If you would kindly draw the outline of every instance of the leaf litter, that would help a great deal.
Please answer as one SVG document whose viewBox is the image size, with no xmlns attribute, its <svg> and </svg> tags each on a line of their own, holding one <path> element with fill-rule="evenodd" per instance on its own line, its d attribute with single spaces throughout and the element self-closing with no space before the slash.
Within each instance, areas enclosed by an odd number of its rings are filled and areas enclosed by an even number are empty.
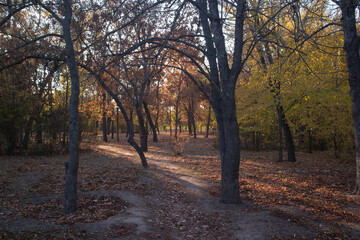
<svg viewBox="0 0 360 240">
<path fill-rule="evenodd" d="M 149 215 L 144 217 L 149 230 L 145 232 L 139 232 L 136 224 L 124 222 L 110 225 L 102 237 L 109 238 L 120 236 L 135 239 L 237 239 L 231 221 L 231 211 L 208 211 L 199 203 L 202 197 L 178 179 L 184 174 L 180 172 L 175 176 L 169 163 L 181 169 L 187 169 L 187 173 L 203 179 L 209 183 L 206 193 L 209 198 L 219 197 L 220 180 L 220 162 L 217 149 L 212 146 L 212 139 L 192 139 L 185 146 L 182 155 L 174 155 L 168 144 L 169 138 L 163 135 L 158 143 L 151 143 L 147 155 L 152 166 L 149 170 L 143 170 L 136 155 L 122 137 L 120 143 L 112 142 L 99 144 L 90 151 L 84 151 L 81 155 L 79 173 L 79 192 L 84 193 L 79 195 L 79 211 L 73 215 L 65 216 L 62 212 L 63 204 L 61 196 L 63 191 L 64 163 L 67 159 L 66 155 L 41 157 L 31 156 L 0 156 L 2 164 L 0 180 L 0 222 L 4 219 L 4 224 L 0 224 L 0 237 L 7 239 L 51 238 L 60 239 L 92 239 L 93 233 L 76 227 L 76 223 L 92 223 L 103 220 L 120 213 L 131 216 L 132 203 L 116 196 L 84 194 L 92 191 L 103 190 L 112 191 L 129 191 L 145 198 L 142 203 Z M 316 231 L 315 239 L 356 239 L 359 235 L 360 213 L 359 198 L 350 194 L 354 186 L 355 172 L 355 163 L 346 159 L 335 159 L 325 152 L 310 154 L 298 152 L 298 162 L 294 163 L 285 162 L 281 163 L 276 162 L 276 152 L 242 152 L 240 175 L 240 186 L 241 198 L 254 204 L 242 212 L 257 212 L 265 209 L 270 210 L 272 215 L 293 223 Z M 9 224 L 16 219 L 35 219 L 38 223 L 47 222 L 56 224 L 55 229 L 9 231 L 5 222 Z M 300 236 L 284 236 L 280 234 L 271 236 L 275 239 L 305 239 Z M 155 164 L 156 160 L 163 161 L 163 165 Z M 20 182 L 26 180 L 26 185 Z"/>
</svg>

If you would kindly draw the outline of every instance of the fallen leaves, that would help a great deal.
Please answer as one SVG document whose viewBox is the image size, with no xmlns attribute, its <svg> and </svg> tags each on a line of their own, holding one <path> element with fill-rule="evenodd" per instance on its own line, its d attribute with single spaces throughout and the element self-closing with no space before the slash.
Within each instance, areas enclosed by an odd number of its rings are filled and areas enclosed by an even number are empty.
<svg viewBox="0 0 360 240">
<path fill-rule="evenodd" d="M 40 204 L 34 205 L 28 205 L 21 209 L 21 214 L 25 217 L 31 219 L 39 219 L 48 222 L 52 222 L 58 224 L 90 223 L 101 220 L 106 219 L 111 216 L 124 212 L 127 207 L 129 207 L 129 203 L 126 202 L 119 198 L 115 197 L 107 196 L 87 195 L 83 195 L 79 197 L 77 205 L 77 209 L 75 213 L 66 215 L 63 212 L 64 204 L 64 200 L 61 198 L 54 198 L 46 201 Z"/>
</svg>

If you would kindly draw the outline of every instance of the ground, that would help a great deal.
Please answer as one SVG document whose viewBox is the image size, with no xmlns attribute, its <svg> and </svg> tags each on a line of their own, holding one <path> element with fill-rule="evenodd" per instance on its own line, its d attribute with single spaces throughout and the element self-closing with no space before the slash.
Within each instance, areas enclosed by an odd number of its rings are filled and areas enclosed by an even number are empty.
<svg viewBox="0 0 360 240">
<path fill-rule="evenodd" d="M 309 154 L 298 151 L 296 163 L 276 163 L 276 152 L 248 152 L 242 151 L 240 188 L 242 201 L 241 205 L 223 205 L 218 202 L 220 174 L 218 150 L 213 146 L 214 138 L 204 139 L 201 135 L 196 139 L 184 137 L 177 144 L 171 143 L 168 134 L 160 134 L 158 143 L 153 143 L 149 140 L 149 150 L 146 154 L 150 167 L 144 170 L 135 152 L 126 142 L 125 136 L 121 136 L 120 142 L 112 140 L 108 143 L 85 142 L 80 158 L 79 179 L 79 199 L 77 213 L 69 215 L 63 215 L 64 162 L 68 159 L 66 154 L 47 156 L 0 156 L 0 239 L 227 239 L 360 239 L 360 197 L 349 194 L 354 186 L 355 166 L 351 159 L 335 159 L 327 152 Z"/>
</svg>

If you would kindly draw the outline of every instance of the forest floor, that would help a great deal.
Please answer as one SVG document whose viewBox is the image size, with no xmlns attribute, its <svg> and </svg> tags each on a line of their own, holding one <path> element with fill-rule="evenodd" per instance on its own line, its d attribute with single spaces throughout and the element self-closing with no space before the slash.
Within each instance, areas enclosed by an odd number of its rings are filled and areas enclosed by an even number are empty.
<svg viewBox="0 0 360 240">
<path fill-rule="evenodd" d="M 297 163 L 276 162 L 277 152 L 242 152 L 241 161 L 240 182 L 242 205 L 223 205 L 218 202 L 220 183 L 220 166 L 218 150 L 213 147 L 214 138 L 204 139 L 201 135 L 196 139 L 184 138 L 179 145 L 181 154 L 177 155 L 168 135 L 160 134 L 158 143 L 152 143 L 149 138 L 149 150 L 146 154 L 150 166 L 148 170 L 142 168 L 138 156 L 126 142 L 125 136 L 121 135 L 120 143 L 112 139 L 109 143 L 100 142 L 85 142 L 83 150 L 80 157 L 79 176 L 79 199 L 77 213 L 69 215 L 63 215 L 64 163 L 67 159 L 67 154 L 48 156 L 0 156 L 0 239 L 227 239 L 360 239 L 360 198 L 350 194 L 354 186 L 355 166 L 352 159 L 336 159 L 326 152 L 311 153 L 297 152 Z"/>
</svg>

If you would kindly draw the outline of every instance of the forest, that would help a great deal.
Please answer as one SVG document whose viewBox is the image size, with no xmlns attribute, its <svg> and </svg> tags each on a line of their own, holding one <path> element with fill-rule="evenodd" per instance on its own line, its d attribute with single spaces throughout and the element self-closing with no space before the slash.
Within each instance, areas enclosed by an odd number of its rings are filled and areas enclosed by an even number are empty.
<svg viewBox="0 0 360 240">
<path fill-rule="evenodd" d="M 352 0 L 87 0 L 0 0 L 0 239 L 360 239 L 360 39 L 359 34 L 360 0 Z"/>
</svg>

